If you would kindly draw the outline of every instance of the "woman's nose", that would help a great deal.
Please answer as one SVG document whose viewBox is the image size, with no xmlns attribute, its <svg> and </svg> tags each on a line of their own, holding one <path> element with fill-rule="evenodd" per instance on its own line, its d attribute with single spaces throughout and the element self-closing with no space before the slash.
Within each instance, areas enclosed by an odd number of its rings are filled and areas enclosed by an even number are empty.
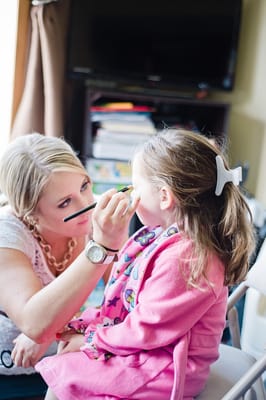
<svg viewBox="0 0 266 400">
<path fill-rule="evenodd" d="M 94 198 L 95 197 L 91 194 L 92 195 L 80 196 L 80 198 L 78 203 L 78 207 L 81 209 L 86 207 L 90 205 L 96 201 Z"/>
</svg>

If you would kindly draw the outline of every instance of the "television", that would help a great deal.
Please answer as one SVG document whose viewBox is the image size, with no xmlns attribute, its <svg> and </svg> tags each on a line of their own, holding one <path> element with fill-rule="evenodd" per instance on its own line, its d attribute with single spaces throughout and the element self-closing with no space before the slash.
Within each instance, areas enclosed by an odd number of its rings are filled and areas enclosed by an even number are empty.
<svg viewBox="0 0 266 400">
<path fill-rule="evenodd" d="M 242 0 L 166 0 L 162 1 L 146 0 L 135 0 L 131 2 L 119 0 L 72 0 L 70 12 L 70 24 L 68 42 L 68 54 L 67 67 L 69 76 L 84 79 L 107 86 L 114 84 L 121 87 L 130 87 L 184 90 L 207 91 L 216 90 L 233 91 L 235 76 L 241 18 Z"/>
</svg>

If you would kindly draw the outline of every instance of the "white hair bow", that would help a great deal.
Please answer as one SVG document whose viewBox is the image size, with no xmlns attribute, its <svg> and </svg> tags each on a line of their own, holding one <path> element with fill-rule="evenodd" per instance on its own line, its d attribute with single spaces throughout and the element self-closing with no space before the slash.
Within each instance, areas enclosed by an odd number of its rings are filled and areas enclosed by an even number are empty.
<svg viewBox="0 0 266 400">
<path fill-rule="evenodd" d="M 224 163 L 222 157 L 219 155 L 216 156 L 217 176 L 217 182 L 216 186 L 215 193 L 216 196 L 220 196 L 226 183 L 231 182 L 235 185 L 238 186 L 239 184 L 242 180 L 242 167 L 240 166 L 233 169 L 229 169 L 229 170 L 225 169 Z"/>
</svg>

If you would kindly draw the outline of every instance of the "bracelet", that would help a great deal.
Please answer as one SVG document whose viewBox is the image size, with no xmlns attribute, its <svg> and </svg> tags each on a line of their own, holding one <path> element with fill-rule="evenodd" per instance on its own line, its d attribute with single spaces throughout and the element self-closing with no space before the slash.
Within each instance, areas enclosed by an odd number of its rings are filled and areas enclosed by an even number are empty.
<svg viewBox="0 0 266 400">
<path fill-rule="evenodd" d="M 114 252 L 115 253 L 119 252 L 119 249 L 114 250 L 114 249 L 109 248 L 103 245 L 101 246 L 106 250 L 110 252 Z"/>
<path fill-rule="evenodd" d="M 105 246 L 101 244 L 102 247 L 107 251 L 115 253 L 119 252 L 119 249 L 112 249 Z"/>
</svg>

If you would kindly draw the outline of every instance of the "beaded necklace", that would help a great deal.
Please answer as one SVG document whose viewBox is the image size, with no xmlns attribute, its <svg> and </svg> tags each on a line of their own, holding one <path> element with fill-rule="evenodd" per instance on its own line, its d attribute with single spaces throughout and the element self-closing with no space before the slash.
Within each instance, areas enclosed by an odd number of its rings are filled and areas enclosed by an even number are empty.
<svg viewBox="0 0 266 400">
<path fill-rule="evenodd" d="M 52 248 L 50 244 L 45 241 L 43 237 L 39 232 L 37 229 L 36 225 L 34 225 L 30 224 L 29 229 L 33 235 L 37 240 L 45 255 L 48 265 L 53 268 L 59 273 L 65 270 L 68 263 L 72 256 L 74 250 L 77 245 L 77 240 L 74 238 L 70 238 L 67 245 L 67 250 L 64 255 L 62 261 L 58 262 L 57 262 L 56 258 L 52 255 Z"/>
</svg>

